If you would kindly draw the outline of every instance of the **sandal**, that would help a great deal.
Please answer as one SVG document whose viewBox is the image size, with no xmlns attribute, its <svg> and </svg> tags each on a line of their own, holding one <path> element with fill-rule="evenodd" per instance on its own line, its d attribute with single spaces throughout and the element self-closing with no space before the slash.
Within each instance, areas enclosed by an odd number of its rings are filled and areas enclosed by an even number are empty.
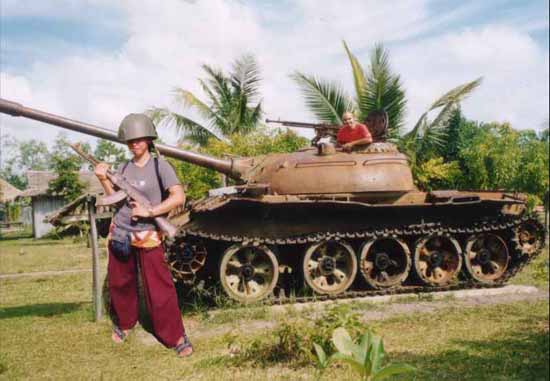
<svg viewBox="0 0 550 381">
<path fill-rule="evenodd" d="M 178 356 L 183 357 L 187 357 L 192 355 L 193 351 L 193 347 L 189 339 L 185 333 L 183 336 L 183 341 L 174 348 Z M 184 355 L 181 354 L 188 348 L 192 349 L 191 350 L 188 354 Z"/>
<path fill-rule="evenodd" d="M 112 331 L 120 341 L 116 341 L 112 336 L 114 342 L 118 344 L 124 342 L 127 336 L 127 335 L 121 328 L 117 326 L 113 326 Z"/>
</svg>

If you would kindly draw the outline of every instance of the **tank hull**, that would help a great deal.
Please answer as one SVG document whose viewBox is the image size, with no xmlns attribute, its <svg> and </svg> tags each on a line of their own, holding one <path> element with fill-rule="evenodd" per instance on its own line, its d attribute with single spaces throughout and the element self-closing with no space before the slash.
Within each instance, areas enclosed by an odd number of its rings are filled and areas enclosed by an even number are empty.
<svg viewBox="0 0 550 381">
<path fill-rule="evenodd" d="M 342 297 L 357 294 L 403 292 L 420 288 L 424 291 L 461 287 L 493 286 L 503 284 L 540 252 L 544 240 L 540 224 L 524 217 L 525 203 L 516 195 L 509 195 L 499 192 L 470 192 L 442 191 L 432 193 L 414 192 L 403 194 L 392 204 L 375 204 L 354 200 L 332 200 L 303 197 L 294 198 L 225 196 L 208 198 L 196 204 L 190 214 L 190 220 L 179 228 L 179 242 L 190 242 L 208 252 L 203 266 L 192 274 L 188 272 L 182 278 L 187 281 L 222 279 L 235 276 L 221 264 L 227 252 L 254 247 L 273 253 L 277 261 L 278 283 L 270 295 L 299 295 L 313 288 L 316 293 L 330 297 Z M 340 264 L 350 285 L 339 289 L 337 284 L 316 287 L 316 281 L 326 279 L 325 275 L 311 276 L 309 266 L 322 262 L 311 258 L 311 253 L 323 246 L 336 245 L 347 253 L 350 262 L 356 261 L 355 269 L 348 263 Z M 368 267 L 372 256 L 399 263 L 403 265 L 396 274 L 374 273 Z M 536 236 L 527 246 L 519 237 L 526 229 Z M 246 291 L 234 295 L 226 289 L 229 295 L 242 302 L 256 301 L 255 297 L 247 300 Z M 481 252 L 495 249 L 486 264 L 480 265 Z M 176 257 L 181 247 L 175 242 L 171 254 Z M 440 267 L 434 265 L 437 260 L 443 261 Z M 426 267 L 435 269 L 433 274 Z M 443 275 L 438 279 L 435 273 Z"/>
</svg>

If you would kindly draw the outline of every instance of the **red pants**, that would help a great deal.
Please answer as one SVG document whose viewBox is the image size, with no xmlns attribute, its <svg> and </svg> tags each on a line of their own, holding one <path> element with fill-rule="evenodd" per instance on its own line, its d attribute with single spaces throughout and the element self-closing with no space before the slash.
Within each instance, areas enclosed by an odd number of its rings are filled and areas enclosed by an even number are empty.
<svg viewBox="0 0 550 381">
<path fill-rule="evenodd" d="M 134 247 L 127 261 L 120 261 L 112 252 L 109 244 L 108 281 L 111 307 L 118 319 L 118 324 L 121 329 L 126 330 L 133 328 L 138 320 L 137 260 L 139 260 L 146 304 L 152 323 L 155 335 L 159 341 L 167 347 L 175 347 L 185 333 L 178 304 L 176 291 L 174 286 L 169 268 L 164 259 L 164 251 L 162 246 L 150 249 L 143 249 Z"/>
</svg>

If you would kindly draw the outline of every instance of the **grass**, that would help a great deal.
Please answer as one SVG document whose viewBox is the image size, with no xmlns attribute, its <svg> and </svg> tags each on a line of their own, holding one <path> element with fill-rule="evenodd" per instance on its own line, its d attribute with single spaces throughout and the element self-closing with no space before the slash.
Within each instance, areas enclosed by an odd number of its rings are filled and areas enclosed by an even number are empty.
<svg viewBox="0 0 550 381">
<path fill-rule="evenodd" d="M 24 238 L 22 239 L 4 239 L 0 241 L 0 274 L 8 274 L 33 272 L 84 269 L 91 269 L 92 258 L 91 255 L 91 249 L 86 247 L 86 243 L 76 242 L 70 238 L 66 238 L 58 240 L 37 240 L 30 238 Z M 101 240 L 99 244 L 100 252 L 100 260 L 102 263 L 102 268 L 106 268 L 106 254 L 105 241 Z"/>
<path fill-rule="evenodd" d="M 313 310 L 305 309 L 299 312 L 287 306 L 276 313 L 264 306 L 229 308 L 203 314 L 185 312 L 183 318 L 196 350 L 191 358 L 182 360 L 150 338 L 141 328 L 134 330 L 125 344 L 116 345 L 110 341 L 110 325 L 108 321 L 92 322 L 91 273 L 78 273 L 55 276 L 27 277 L 0 280 L 0 380 L 39 379 L 93 379 L 256 380 L 315 380 L 316 376 L 314 366 L 294 363 L 292 358 L 274 357 L 269 353 L 265 354 L 270 361 L 263 362 L 237 355 L 230 355 L 230 347 L 238 345 L 245 351 L 252 342 L 258 343 L 256 355 L 261 357 L 263 348 L 272 348 L 277 339 L 274 334 L 282 323 L 297 327 L 307 322 Z M 375 332 L 383 337 L 390 361 L 406 362 L 418 368 L 416 380 L 548 380 L 549 358 L 548 300 L 456 309 L 451 298 L 448 307 L 435 313 L 412 313 L 368 322 Z M 6 240 L 0 242 L 0 273 L 91 268 L 90 250 L 81 244 L 73 244 L 70 240 L 52 241 Z M 513 282 L 548 287 L 547 252 L 521 274 L 521 280 Z M 345 366 L 332 366 L 321 379 L 352 379 L 354 373 Z M 385 308 L 367 303 L 356 303 L 349 308 L 355 313 Z M 105 275 L 105 264 L 103 260 L 101 272 Z M 22 248 L 27 254 L 19 255 Z"/>
</svg>

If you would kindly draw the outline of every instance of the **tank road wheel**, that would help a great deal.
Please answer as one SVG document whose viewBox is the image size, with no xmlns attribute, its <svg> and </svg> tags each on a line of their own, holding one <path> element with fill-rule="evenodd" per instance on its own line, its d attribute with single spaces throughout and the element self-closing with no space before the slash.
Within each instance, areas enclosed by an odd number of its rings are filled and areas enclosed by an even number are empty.
<svg viewBox="0 0 550 381">
<path fill-rule="evenodd" d="M 312 288 L 316 293 L 322 294 L 335 295 L 346 291 L 352 284 L 357 272 L 357 260 L 354 252 L 350 245 L 344 242 L 330 240 L 311 245 L 306 251 L 303 261 L 303 266 L 304 278 L 308 286 Z"/>
<path fill-rule="evenodd" d="M 382 238 L 380 239 L 374 239 L 369 241 L 363 245 L 360 256 L 360 267 L 363 278 L 372 288 L 387 288 L 399 285 L 407 278 L 411 267 L 411 260 L 410 251 L 406 244 L 400 240 L 395 238 Z"/>
<path fill-rule="evenodd" d="M 277 283 L 279 273 L 278 270 L 279 265 L 275 256 L 271 250 L 265 246 L 234 245 L 230 247 L 225 251 L 221 260 L 220 269 L 220 280 L 223 288 L 229 297 L 243 303 L 256 302 L 268 296 L 273 290 Z"/>
<path fill-rule="evenodd" d="M 451 237 L 438 235 L 433 235 L 417 241 L 414 259 L 415 270 L 421 281 L 426 284 L 434 286 L 440 286 L 445 285 L 452 281 L 458 274 L 461 268 L 462 263 L 461 250 L 457 241 Z"/>
<path fill-rule="evenodd" d="M 464 254 L 466 269 L 471 277 L 481 283 L 486 284 L 492 284 L 503 276 L 508 266 L 510 258 L 508 249 L 504 240 L 495 234 L 486 233 L 484 234 L 476 235 L 469 238 L 466 245 L 465 256 Z"/>
<path fill-rule="evenodd" d="M 544 228 L 536 219 L 528 219 L 515 228 L 513 241 L 516 243 L 516 247 L 519 252 L 524 255 L 533 255 L 543 247 L 545 238 L 544 235 Z"/>
<path fill-rule="evenodd" d="M 167 253 L 167 263 L 169 264 L 174 280 L 182 280 L 185 282 L 192 282 L 194 279 L 197 272 L 204 267 L 206 261 L 207 253 L 206 249 L 203 245 L 197 244 L 190 244 L 182 242 L 177 245 L 172 245 Z"/>
</svg>

